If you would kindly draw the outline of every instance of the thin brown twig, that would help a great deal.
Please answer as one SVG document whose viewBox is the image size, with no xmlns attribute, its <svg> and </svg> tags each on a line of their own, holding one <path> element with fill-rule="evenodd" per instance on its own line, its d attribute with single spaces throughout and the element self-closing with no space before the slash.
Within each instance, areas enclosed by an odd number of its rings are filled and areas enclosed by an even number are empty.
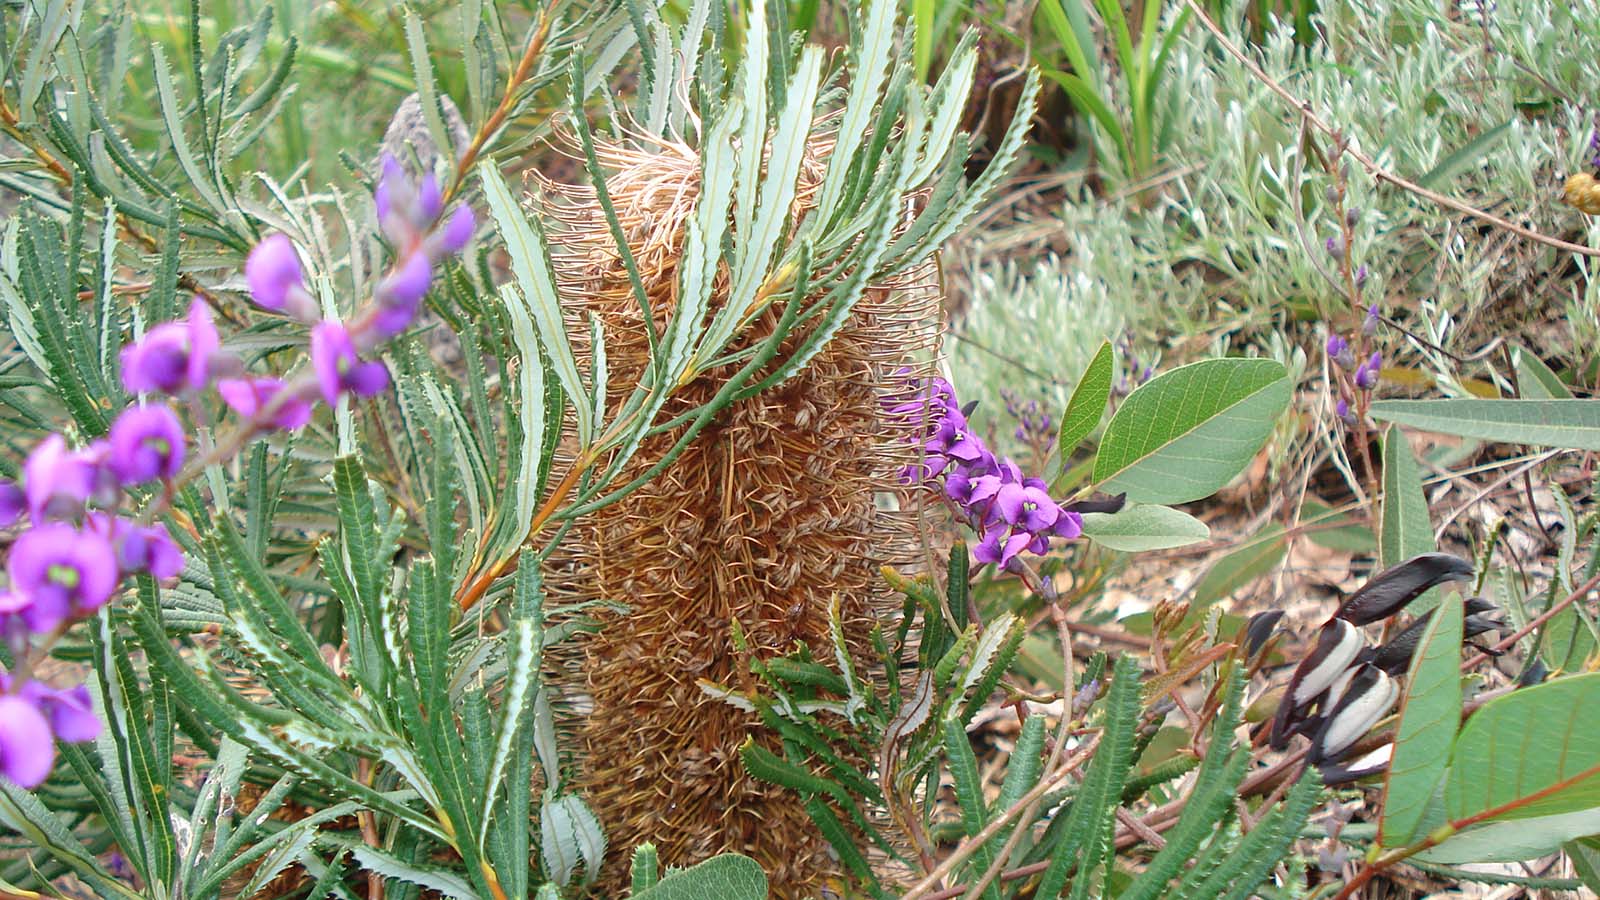
<svg viewBox="0 0 1600 900">
<path fill-rule="evenodd" d="M 1352 157 L 1376 180 L 1386 182 L 1429 201 L 1554 248 L 1587 256 L 1600 257 L 1600 249 L 1563 240 L 1517 224 L 1487 211 L 1417 184 L 1385 168 L 1364 152 L 1339 141 L 1342 133 L 1317 115 L 1308 101 L 1301 100 L 1271 76 L 1229 39 L 1197 0 L 1184 0 L 1194 15 L 1232 57 L 1238 60 L 1257 80 L 1292 106 L 1314 127 L 1339 142 L 1340 151 Z"/>
</svg>

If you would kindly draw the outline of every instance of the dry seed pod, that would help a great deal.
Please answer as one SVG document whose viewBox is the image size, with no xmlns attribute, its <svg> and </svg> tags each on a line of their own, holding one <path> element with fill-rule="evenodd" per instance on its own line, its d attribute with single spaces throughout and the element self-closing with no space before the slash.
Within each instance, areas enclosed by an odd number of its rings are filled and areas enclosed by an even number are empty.
<svg viewBox="0 0 1600 900">
<path fill-rule="evenodd" d="M 757 718 L 701 691 L 701 679 L 746 690 L 747 658 L 732 645 L 731 627 L 736 621 L 753 656 L 771 658 L 807 644 L 819 658 L 832 658 L 827 609 L 836 597 L 859 672 L 869 666 L 871 626 L 900 608 L 878 572 L 885 565 L 914 570 L 919 558 L 911 517 L 917 503 L 897 477 L 917 448 L 881 404 L 885 393 L 922 374 L 938 336 L 938 299 L 930 266 L 870 287 L 846 323 L 802 371 L 776 388 L 733 404 L 659 475 L 613 505 L 580 520 L 546 569 L 546 587 L 563 601 L 625 600 L 627 615 L 601 613 L 603 628 L 580 644 L 562 689 L 571 704 L 590 710 L 574 724 L 580 784 L 615 848 L 655 842 L 663 863 L 684 867 L 725 851 L 750 855 L 764 867 L 776 897 L 814 896 L 839 867 L 795 792 L 751 778 L 737 753 L 747 736 L 781 755 L 782 747 Z M 615 408 L 648 365 L 649 352 L 637 299 L 591 190 L 546 183 L 556 268 L 574 342 L 585 353 L 590 315 L 601 323 L 610 373 L 608 406 Z M 700 161 L 686 145 L 664 145 L 646 150 L 601 144 L 599 157 L 613 173 L 606 183 L 659 327 L 678 296 L 678 262 L 699 189 Z M 823 176 L 831 142 L 824 137 L 808 147 L 792 212 L 802 222 Z M 664 420 L 708 402 L 730 374 L 727 369 L 709 371 L 683 385 L 663 412 Z M 680 431 L 649 437 L 619 475 L 625 483 L 662 460 Z M 740 348 L 769 337 L 779 317 L 774 310 L 756 317 L 740 339 Z M 626 879 L 626 854 L 617 854 L 601 883 L 619 895 Z M 719 274 L 711 303 L 727 302 L 727 270 Z"/>
<path fill-rule="evenodd" d="M 1392 759 L 1394 744 L 1390 742 L 1368 753 L 1347 761 L 1339 762 L 1324 762 L 1319 768 L 1326 786 L 1335 786 L 1352 782 L 1381 773 L 1387 769 Z"/>
<path fill-rule="evenodd" d="M 1471 579 L 1474 569 L 1471 562 L 1449 554 L 1431 553 L 1417 556 L 1384 570 L 1344 601 L 1334 617 L 1361 626 L 1386 619 L 1398 612 L 1428 589 L 1447 581 Z"/>
</svg>

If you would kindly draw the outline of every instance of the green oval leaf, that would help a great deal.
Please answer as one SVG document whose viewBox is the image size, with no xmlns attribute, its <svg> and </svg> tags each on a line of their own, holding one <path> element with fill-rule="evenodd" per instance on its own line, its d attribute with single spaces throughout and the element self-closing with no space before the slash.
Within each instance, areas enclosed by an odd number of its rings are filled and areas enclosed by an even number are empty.
<svg viewBox="0 0 1600 900">
<path fill-rule="evenodd" d="M 1113 349 L 1110 342 L 1104 341 L 1078 380 L 1064 413 L 1058 433 L 1057 450 L 1063 460 L 1093 431 L 1102 418 L 1109 398 L 1113 377 Z"/>
<path fill-rule="evenodd" d="M 1109 549 L 1127 552 L 1139 552 L 1183 546 L 1207 540 L 1211 534 L 1206 524 L 1182 511 L 1159 505 L 1132 505 L 1117 513 L 1087 513 L 1082 516 L 1084 536 Z"/>
<path fill-rule="evenodd" d="M 727 898 L 727 900 L 764 900 L 768 895 L 767 880 L 759 865 L 750 858 L 731 853 L 717 856 L 684 870 L 670 874 L 649 889 L 632 895 L 635 900 L 700 900 L 707 897 Z"/>
<path fill-rule="evenodd" d="M 1198 361 L 1163 374 L 1135 390 L 1115 413 L 1102 439 L 1095 465 L 1095 481 L 1108 493 L 1126 492 L 1130 501 L 1166 504 L 1187 502 L 1207 497 L 1240 473 L 1268 438 L 1275 422 L 1290 402 L 1292 387 L 1283 366 L 1273 360 L 1228 358 Z"/>
<path fill-rule="evenodd" d="M 1445 792 L 1445 811 L 1453 823 L 1563 816 L 1600 807 L 1600 718 L 1593 713 L 1600 706 L 1600 673 L 1567 677 L 1492 699 L 1470 718 L 1457 739 Z M 1567 834 L 1565 840 L 1591 833 Z"/>
<path fill-rule="evenodd" d="M 1423 634 L 1410 667 L 1390 769 L 1385 782 L 1383 812 L 1379 825 L 1379 843 L 1387 847 L 1401 846 L 1413 840 L 1415 833 L 1447 767 L 1450 748 L 1461 716 L 1462 694 L 1459 667 L 1463 628 L 1463 608 L 1459 595 L 1452 595 L 1436 611 Z"/>
<path fill-rule="evenodd" d="M 1567 449 L 1600 450 L 1600 400 L 1588 399 L 1468 399 L 1390 400 L 1373 403 L 1370 412 L 1373 418 L 1433 432 L 1490 441 Z"/>
</svg>

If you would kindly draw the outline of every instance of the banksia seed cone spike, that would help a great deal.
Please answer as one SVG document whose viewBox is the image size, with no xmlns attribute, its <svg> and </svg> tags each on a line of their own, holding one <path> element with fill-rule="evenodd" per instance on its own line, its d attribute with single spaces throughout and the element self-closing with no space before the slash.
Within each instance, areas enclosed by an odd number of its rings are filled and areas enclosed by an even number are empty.
<svg viewBox="0 0 1600 900">
<path fill-rule="evenodd" d="M 659 476 L 612 506 L 579 520 L 548 577 L 554 589 L 574 600 L 614 599 L 628 604 L 630 612 L 608 618 L 581 649 L 586 715 L 577 726 L 582 783 L 615 848 L 653 841 L 667 865 L 687 865 L 723 851 L 746 853 L 762 864 L 778 897 L 812 896 L 836 867 L 796 793 L 752 779 L 737 752 L 749 737 L 781 755 L 779 742 L 759 732 L 759 719 L 703 692 L 701 678 L 742 687 L 748 671 L 732 642 L 736 622 L 752 654 L 765 658 L 790 652 L 798 642 L 829 658 L 828 607 L 835 597 L 861 663 L 872 624 L 898 606 L 877 574 L 883 565 L 915 566 L 918 549 L 909 515 L 879 508 L 878 497 L 904 491 L 897 477 L 917 449 L 887 417 L 883 397 L 925 359 L 937 338 L 937 298 L 930 266 L 870 287 L 851 317 L 804 370 L 778 387 L 733 404 Z M 611 146 L 605 157 L 619 171 L 607 184 L 653 309 L 671 308 L 685 224 L 699 187 L 696 159 L 682 146 L 639 153 Z M 650 357 L 632 284 L 581 192 L 564 191 L 562 293 L 601 322 L 612 385 L 624 385 L 643 371 Z M 798 219 L 818 186 L 831 144 L 824 137 L 809 145 L 794 207 Z M 684 386 L 666 412 L 673 414 L 708 402 L 730 373 L 713 369 Z M 647 440 L 620 477 L 625 482 L 658 462 L 678 436 L 671 432 Z M 749 347 L 769 336 L 779 317 L 775 310 L 758 316 L 738 342 Z M 620 884 L 621 864 L 607 873 L 607 883 Z"/>
</svg>

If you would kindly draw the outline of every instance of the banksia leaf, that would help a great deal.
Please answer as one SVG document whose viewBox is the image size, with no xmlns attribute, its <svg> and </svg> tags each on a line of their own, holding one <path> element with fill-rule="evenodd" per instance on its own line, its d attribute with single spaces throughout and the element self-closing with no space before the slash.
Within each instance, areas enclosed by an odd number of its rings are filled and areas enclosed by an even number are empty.
<svg viewBox="0 0 1600 900">
<path fill-rule="evenodd" d="M 1111 825 L 1132 760 L 1131 755 L 1139 712 L 1139 683 L 1137 662 L 1130 655 L 1117 658 L 1105 707 L 1102 737 L 1080 788 L 1066 813 L 1068 820 L 1060 845 L 1055 848 L 1037 893 L 1042 897 L 1056 897 L 1066 885 L 1068 876 L 1075 867 L 1078 873 L 1072 883 L 1074 896 L 1084 895 L 1093 879 L 1094 872 L 1110 834 Z"/>
</svg>

